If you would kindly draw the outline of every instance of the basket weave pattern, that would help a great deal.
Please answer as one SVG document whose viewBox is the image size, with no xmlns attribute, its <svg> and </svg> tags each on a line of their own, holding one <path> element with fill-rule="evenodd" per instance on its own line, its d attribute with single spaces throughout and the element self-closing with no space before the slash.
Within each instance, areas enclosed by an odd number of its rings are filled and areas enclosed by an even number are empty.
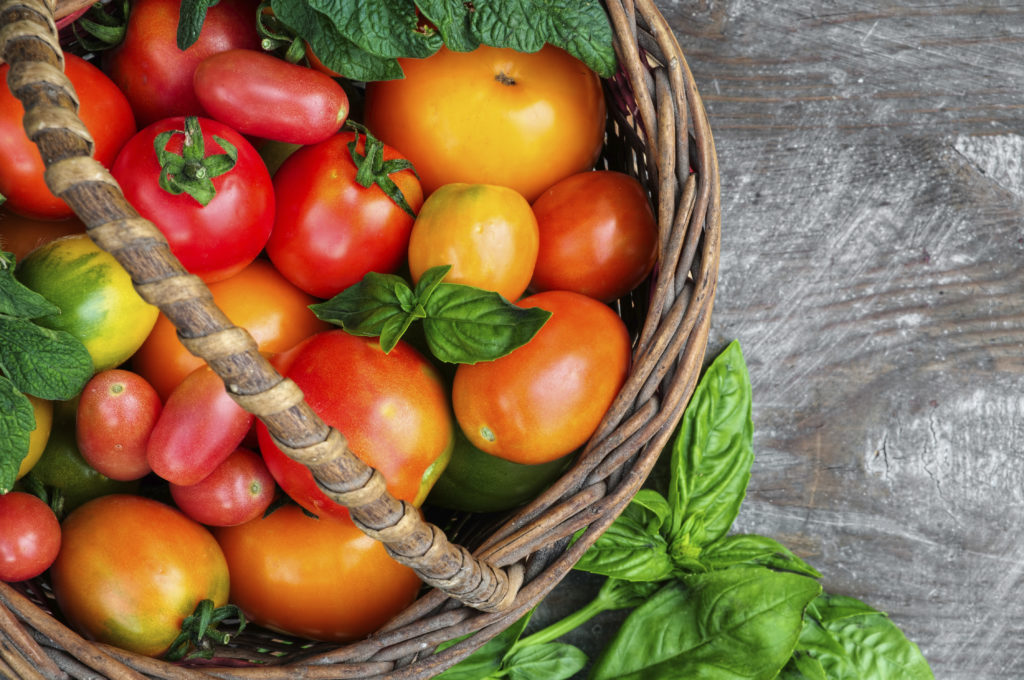
<svg viewBox="0 0 1024 680">
<path fill-rule="evenodd" d="M 70 9 L 47 0 L 1 0 L 0 5 L 0 57 L 11 65 L 7 86 L 26 105 L 25 128 L 45 159 L 47 184 L 75 210 L 93 239 L 125 267 L 141 295 L 168 315 L 191 352 L 207 361 L 239 404 L 262 420 L 286 454 L 308 466 L 327 493 L 346 506 L 361 530 L 383 543 L 394 558 L 414 568 L 430 589 L 378 633 L 365 640 L 341 646 L 293 639 L 252 628 L 201 665 L 174 665 L 85 640 L 61 623 L 44 578 L 13 586 L 0 583 L 0 675 L 28 678 L 429 678 L 460 660 L 529 611 L 558 583 L 635 495 L 672 433 L 693 390 L 704 358 L 717 277 L 720 230 L 718 169 L 711 132 L 693 78 L 671 30 L 651 0 L 605 2 L 613 26 L 621 72 L 605 83 L 609 109 L 608 134 L 602 166 L 635 175 L 651 194 L 658 216 L 660 248 L 657 268 L 648 283 L 618 305 L 636 339 L 629 379 L 573 468 L 529 506 L 476 532 L 482 537 L 464 545 L 422 519 L 419 511 L 387 494 L 381 475 L 348 451 L 343 434 L 325 425 L 304 401 L 300 389 L 269 366 L 246 330 L 234 326 L 213 303 L 208 288 L 176 261 L 159 231 L 128 204 L 115 181 L 91 156 L 92 140 L 76 115 L 75 92 L 65 77 L 54 19 Z M 434 655 L 436 645 L 475 632 L 474 636 Z M 582 536 L 570 545 L 570 538 L 583 528 Z"/>
</svg>

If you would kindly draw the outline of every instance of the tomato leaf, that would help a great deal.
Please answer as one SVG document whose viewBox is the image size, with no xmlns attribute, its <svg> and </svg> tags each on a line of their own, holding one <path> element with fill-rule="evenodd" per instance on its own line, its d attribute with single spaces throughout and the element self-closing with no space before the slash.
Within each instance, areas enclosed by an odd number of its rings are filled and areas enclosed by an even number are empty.
<svg viewBox="0 0 1024 680">
<path fill-rule="evenodd" d="M 44 399 L 67 400 L 77 395 L 93 373 L 93 363 L 90 355 L 83 344 L 69 333 L 42 327 L 28 320 L 0 314 L 0 368 L 17 389 Z"/>
<path fill-rule="evenodd" d="M 7 493 L 13 487 L 21 462 L 28 453 L 31 433 L 35 428 L 35 419 L 32 405 L 28 398 L 18 390 L 10 380 L 0 374 L 0 495 Z"/>
</svg>

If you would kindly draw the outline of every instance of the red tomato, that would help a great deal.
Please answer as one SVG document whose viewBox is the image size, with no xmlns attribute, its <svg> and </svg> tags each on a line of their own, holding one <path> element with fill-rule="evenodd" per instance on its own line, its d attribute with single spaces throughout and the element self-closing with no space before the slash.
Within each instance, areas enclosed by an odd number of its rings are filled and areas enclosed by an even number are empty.
<svg viewBox="0 0 1024 680">
<path fill-rule="evenodd" d="M 43 220 L 26 217 L 0 207 L 0 250 L 13 253 L 17 262 L 21 262 L 28 253 L 38 247 L 63 236 L 85 232 L 85 225 L 76 217 L 60 220 Z"/>
<path fill-rule="evenodd" d="M 254 417 L 235 402 L 228 393 L 222 380 L 209 366 L 203 365 L 187 376 L 171 393 L 164 406 L 147 442 L 146 456 L 151 468 L 159 477 L 178 485 L 193 485 L 204 479 L 240 445 L 253 423 Z"/>
<path fill-rule="evenodd" d="M 228 603 L 229 575 L 223 552 L 208 530 L 172 507 L 142 496 L 118 494 L 100 497 L 79 507 L 64 520 L 62 548 L 50 571 L 54 594 L 61 613 L 82 636 L 144 655 L 161 656 L 179 634 L 184 619 L 193 613 L 200 601 L 210 599 L 217 608 Z"/>
<path fill-rule="evenodd" d="M 420 505 L 450 457 L 454 439 L 453 424 L 447 394 L 439 375 L 430 363 L 410 345 L 402 341 L 386 355 L 381 348 L 377 338 L 357 337 L 342 330 L 332 330 L 311 337 L 286 354 L 276 365 L 301 388 L 309 405 L 324 421 L 344 434 L 353 453 L 382 473 L 388 489 L 395 497 Z M 294 500 L 314 514 L 348 517 L 347 509 L 331 500 L 320 490 L 308 468 L 290 459 L 275 446 L 263 424 L 257 423 L 260 451 L 280 487 Z"/>
<path fill-rule="evenodd" d="M 215 53 L 235 48 L 260 50 L 260 40 L 256 28 L 257 0 L 221 0 L 210 5 L 198 40 L 183 52 L 177 47 L 176 38 L 181 0 L 135 0 L 132 5 L 125 37 L 121 44 L 103 55 L 103 68 L 126 95 L 141 127 L 170 116 L 200 115 L 204 113 L 193 89 L 193 76 L 196 66 L 205 58 Z"/>
<path fill-rule="evenodd" d="M 322 141 L 337 132 L 348 116 L 349 106 L 347 94 L 337 81 L 320 71 L 288 62 L 264 52 L 238 49 L 218 53 L 203 60 L 195 70 L 194 83 L 196 95 L 209 116 L 225 123 L 243 134 L 290 143 L 310 144 Z"/>
<path fill-rule="evenodd" d="M 232 526 L 252 520 L 263 514 L 275 497 L 276 486 L 273 478 L 259 454 L 241 446 L 232 453 L 206 477 L 196 484 L 187 486 L 170 484 L 170 493 L 177 506 L 189 517 L 207 526 Z"/>
<path fill-rule="evenodd" d="M 227 559 L 231 576 L 231 599 L 252 622 L 278 631 L 313 639 L 341 642 L 360 638 L 376 630 L 413 601 L 421 584 L 414 571 L 390 558 L 382 544 L 366 536 L 349 520 L 325 516 L 318 519 L 307 516 L 297 505 L 284 505 L 266 516 L 238 526 L 213 529 Z"/>
<path fill-rule="evenodd" d="M 38 148 L 26 135 L 23 122 L 24 108 L 5 85 L 0 91 L 0 194 L 6 198 L 5 209 L 30 217 L 45 219 L 64 219 L 73 215 L 71 208 L 61 199 L 50 192 L 44 181 L 44 164 Z M 72 54 L 65 54 L 65 73 L 73 85 L 80 101 L 78 114 L 95 142 L 94 157 L 106 167 L 110 167 L 121 148 L 136 131 L 136 123 L 127 100 L 112 81 L 94 65 Z M 4 64 L 0 66 L 0 82 L 6 83 L 9 66 Z"/>
<path fill-rule="evenodd" d="M 240 134 L 221 123 L 207 118 L 192 119 L 179 117 L 164 119 L 146 127 L 129 140 L 116 159 L 111 171 L 120 184 L 126 197 L 142 216 L 152 221 L 166 237 L 173 252 L 188 271 L 209 282 L 225 279 L 241 271 L 259 255 L 267 241 L 274 223 L 274 191 L 269 172 L 255 148 Z M 237 159 L 227 172 L 214 176 L 209 169 L 187 162 L 173 175 L 182 182 L 194 181 L 198 191 L 213 191 L 212 195 L 173 193 L 162 187 L 162 164 L 153 145 L 163 133 L 173 133 L 161 148 L 180 159 L 187 158 L 186 140 L 196 144 L 207 162 L 228 152 L 218 138 L 225 140 L 237 149 Z M 202 146 L 198 147 L 197 133 L 202 135 Z"/>
<path fill-rule="evenodd" d="M 162 409 L 161 399 L 152 386 L 141 375 L 124 369 L 108 369 L 97 374 L 86 384 L 80 396 L 76 413 L 76 439 L 81 456 L 99 472 L 114 480 L 125 481 L 139 479 L 151 471 L 146 452 L 148 440 Z"/>
<path fill-rule="evenodd" d="M 540 235 L 538 257 L 530 286 L 533 291 L 558 290 L 573 290 L 609 303 L 630 292 L 644 280 L 652 269 L 658 254 L 658 226 L 646 192 L 637 179 L 623 173 L 612 171 L 589 171 L 570 176 L 546 190 L 533 204 Z"/>
<path fill-rule="evenodd" d="M 529 343 L 494 361 L 459 365 L 454 378 L 452 397 L 456 419 L 469 440 L 482 451 L 517 463 L 536 464 L 554 460 L 570 453 L 586 442 L 596 429 L 626 379 L 631 358 L 631 341 L 625 324 L 608 306 L 582 294 L 565 291 L 550 291 L 525 298 L 517 303 L 523 307 L 538 307 L 552 312 L 552 316 Z"/>
<path fill-rule="evenodd" d="M 13 491 L 0 496 L 0 581 L 15 582 L 34 578 L 48 569 L 56 558 L 61 544 L 61 527 L 54 513 L 48 505 L 37 497 L 25 492 Z"/>
<path fill-rule="evenodd" d="M 483 46 L 470 52 L 455 52 L 443 47 L 435 54 L 425 59 L 399 59 L 405 78 L 366 84 L 365 119 L 370 130 L 385 142 L 403 151 L 416 167 L 427 195 L 446 183 L 496 184 L 514 188 L 530 201 L 561 178 L 593 167 L 604 142 L 606 109 L 600 79 L 581 62 L 560 49 L 549 45 L 533 53 Z"/>
<path fill-rule="evenodd" d="M 299 149 L 284 161 L 273 178 L 277 201 L 277 217 L 267 247 L 269 257 L 282 274 L 300 288 L 317 297 L 328 298 L 356 283 L 369 271 L 393 273 L 404 263 L 414 217 L 403 210 L 377 185 L 363 186 L 357 182 L 357 168 L 348 145 L 356 139 L 354 133 L 342 132 L 323 142 Z M 414 213 L 422 206 L 423 196 L 419 182 L 411 170 L 404 169 L 390 175 Z M 386 146 L 382 149 L 384 163 L 401 157 L 396 150 Z M 365 154 L 365 140 L 361 134 L 355 151 Z"/>
</svg>

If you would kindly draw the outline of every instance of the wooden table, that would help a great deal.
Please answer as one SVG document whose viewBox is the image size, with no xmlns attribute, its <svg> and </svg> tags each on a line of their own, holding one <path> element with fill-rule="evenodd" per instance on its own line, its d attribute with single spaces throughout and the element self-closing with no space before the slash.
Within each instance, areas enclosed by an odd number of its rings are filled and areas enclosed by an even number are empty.
<svg viewBox="0 0 1024 680">
<path fill-rule="evenodd" d="M 723 207 L 722 267 L 709 354 L 739 338 L 753 382 L 756 459 L 747 498 L 736 528 L 777 538 L 821 570 L 826 591 L 854 596 L 891 615 L 943 680 L 1018 680 L 1024 676 L 1024 256 L 1024 4 L 1011 2 L 961 3 L 914 0 L 795 0 L 767 1 L 684 0 L 658 2 L 675 31 L 703 95 L 720 158 Z M 542 623 L 594 594 L 594 580 L 574 574 L 551 595 L 536 618 Z M 621 618 L 606 614 L 572 636 L 571 641 L 594 651 Z"/>
</svg>

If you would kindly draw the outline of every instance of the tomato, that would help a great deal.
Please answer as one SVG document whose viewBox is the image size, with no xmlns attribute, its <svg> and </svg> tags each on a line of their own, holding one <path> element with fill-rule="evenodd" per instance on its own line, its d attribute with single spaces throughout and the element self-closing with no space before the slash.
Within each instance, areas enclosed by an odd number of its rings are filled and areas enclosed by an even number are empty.
<svg viewBox="0 0 1024 680">
<path fill-rule="evenodd" d="M 247 522 L 260 516 L 265 512 L 275 497 L 276 487 L 275 482 L 260 455 L 252 450 L 240 447 L 233 452 L 206 477 L 194 485 L 169 484 L 171 495 L 176 505 L 188 516 L 204 525 L 215 526 L 231 526 Z"/>
<path fill-rule="evenodd" d="M 23 216 L 6 209 L 0 208 L 0 250 L 13 253 L 18 263 L 33 249 L 58 238 L 71 234 L 85 233 L 85 225 L 75 217 L 58 220 L 42 220 Z"/>
<path fill-rule="evenodd" d="M 38 324 L 54 329 L 67 331 L 82 341 L 93 359 L 94 368 L 97 372 L 118 366 L 129 358 L 141 345 L 152 329 L 159 310 L 144 300 L 135 290 L 129 274 L 113 256 L 101 249 L 85 234 L 75 234 L 52 241 L 32 251 L 17 268 L 16 275 L 21 282 L 60 308 L 60 314 L 36 319 Z"/>
<path fill-rule="evenodd" d="M 224 555 L 210 531 L 172 507 L 149 498 L 120 494 L 101 497 L 78 507 L 62 524 L 62 548 L 50 571 L 56 603 L 73 628 L 87 638 L 148 656 L 159 656 L 166 651 L 180 631 L 182 623 L 203 599 L 211 599 L 216 607 L 228 603 L 229 575 Z"/>
<path fill-rule="evenodd" d="M 30 434 L 28 451 L 19 466 L 15 479 L 20 479 L 26 475 L 40 459 L 48 441 L 52 427 L 53 413 L 53 405 L 51 401 L 38 398 L 31 395 L 26 395 L 33 407 L 35 427 Z"/>
<path fill-rule="evenodd" d="M 273 354 L 289 349 L 314 333 L 331 328 L 330 324 L 319 320 L 309 308 L 317 299 L 296 287 L 286 279 L 266 259 L 257 259 L 238 274 L 208 285 L 214 302 L 234 324 L 248 330 L 262 353 Z M 182 379 L 205 362 L 188 351 L 178 338 L 176 329 L 167 317 L 160 313 L 151 332 L 131 360 L 133 368 L 147 379 L 164 400 Z"/>
<path fill-rule="evenodd" d="M 205 364 L 189 374 L 171 393 L 164 405 L 146 443 L 146 457 L 153 472 L 163 479 L 179 485 L 191 485 L 200 482 L 228 457 L 242 442 L 252 425 L 255 417 L 237 404 L 227 391 L 221 378 Z"/>
<path fill-rule="evenodd" d="M 413 601 L 421 584 L 414 571 L 390 558 L 382 544 L 366 536 L 349 520 L 325 516 L 318 519 L 307 516 L 298 506 L 287 504 L 266 516 L 238 526 L 213 529 L 227 559 L 231 576 L 231 601 L 242 609 L 250 621 L 274 630 L 311 639 L 339 642 L 360 638 L 376 630 Z"/>
<path fill-rule="evenodd" d="M 366 84 L 365 120 L 371 131 L 385 142 L 402 150 L 415 165 L 427 194 L 451 182 L 497 184 L 514 188 L 530 201 L 561 178 L 593 167 L 603 145 L 606 109 L 599 77 L 579 61 L 559 48 L 548 45 L 536 53 L 521 53 L 510 49 L 482 46 L 471 52 L 455 52 L 443 47 L 430 58 L 398 60 L 406 76 L 402 79 Z"/>
<path fill-rule="evenodd" d="M 428 268 L 449 264 L 453 267 L 445 278 L 447 282 L 465 284 L 497 292 L 509 300 L 517 300 L 527 288 L 533 272 L 538 250 L 538 225 L 530 204 L 516 191 L 501 186 L 457 183 L 442 186 L 427 198 L 414 223 L 409 242 L 409 266 L 413 280 L 417 281 Z"/>
<path fill-rule="evenodd" d="M 570 453 L 585 443 L 594 432 L 626 379 L 631 358 L 631 341 L 625 324 L 608 306 L 582 294 L 566 291 L 552 291 L 528 296 L 517 303 L 523 307 L 539 307 L 553 314 L 538 333 L 525 345 L 494 361 L 458 365 L 453 383 L 452 398 L 456 419 L 469 440 L 484 452 L 518 463 L 535 464 L 554 460 Z"/>
<path fill-rule="evenodd" d="M 490 455 L 473 446 L 459 428 L 456 428 L 455 444 L 450 462 L 440 476 L 427 497 L 426 504 L 460 511 L 485 513 L 504 511 L 523 505 L 534 498 L 561 476 L 574 458 L 574 453 L 549 462 L 532 465 L 517 463 Z"/>
<path fill-rule="evenodd" d="M 446 390 L 436 370 L 420 353 L 401 340 L 387 355 L 381 349 L 377 338 L 357 337 L 339 329 L 318 334 L 306 340 L 288 353 L 277 366 L 301 388 L 309 405 L 324 421 L 344 434 L 352 452 L 381 473 L 390 492 L 397 498 L 420 505 L 448 461 L 453 443 L 453 424 Z M 257 423 L 259 446 L 268 467 L 279 485 L 291 498 L 315 515 L 331 514 L 348 517 L 347 509 L 329 499 L 317 486 L 309 469 L 287 457 L 273 442 L 263 424 Z"/>
<path fill-rule="evenodd" d="M 162 402 L 153 387 L 139 374 L 123 369 L 110 369 L 94 375 L 81 391 L 76 417 L 76 439 L 79 450 L 85 460 L 98 471 L 112 479 L 126 481 L 142 478 L 151 471 L 146 455 L 146 445 L 162 408 Z"/>
<path fill-rule="evenodd" d="M 133 136 L 118 155 L 110 171 L 120 184 L 126 197 L 142 216 L 152 221 L 167 238 L 171 250 L 187 270 L 208 282 L 223 280 L 242 270 L 260 254 L 270 234 L 274 218 L 274 192 L 269 172 L 255 148 L 237 132 L 221 123 L 207 118 L 178 118 L 164 119 L 152 124 Z M 173 193 L 162 187 L 163 163 L 169 169 L 176 162 L 184 165 L 171 173 L 182 187 L 180 193 Z M 219 174 L 216 161 L 230 151 L 220 140 L 226 141 L 237 150 L 237 159 Z M 154 147 L 155 143 L 179 160 L 161 160 Z M 189 147 L 194 147 L 193 153 L 201 153 L 204 161 L 191 161 Z"/>
<path fill-rule="evenodd" d="M 0 89 L 0 172 L 0 195 L 6 196 L 5 209 L 25 216 L 42 219 L 63 219 L 73 215 L 72 209 L 47 188 L 44 178 L 44 164 L 38 148 L 26 135 L 23 122 L 24 108 L 6 86 Z M 65 54 L 65 73 L 73 85 L 80 101 L 77 113 L 95 142 L 94 156 L 97 161 L 109 168 L 119 150 L 136 130 L 136 123 L 127 100 L 110 79 L 96 67 L 78 56 Z M 0 66 L 0 82 L 6 83 L 9 66 L 4 64 Z"/>
<path fill-rule="evenodd" d="M 291 63 L 265 52 L 237 49 L 218 53 L 203 60 L 194 71 L 194 86 L 196 95 L 209 116 L 225 123 L 243 134 L 297 144 L 310 144 L 322 141 L 337 132 L 348 116 L 349 104 L 346 92 L 336 80 L 317 70 Z"/>
<path fill-rule="evenodd" d="M 348 145 L 355 140 L 355 133 L 342 132 L 325 141 L 299 149 L 283 162 L 273 178 L 277 201 L 277 217 L 267 247 L 267 254 L 283 275 L 304 291 L 321 298 L 328 298 L 361 280 L 367 272 L 393 273 L 404 264 L 414 217 L 403 210 L 377 185 L 363 186 L 357 182 L 357 168 Z M 422 206 L 423 196 L 419 181 L 411 170 L 405 169 L 389 175 L 414 213 Z M 396 149 L 384 146 L 383 159 L 384 163 L 402 158 Z M 361 134 L 355 149 L 360 155 L 366 152 L 365 140 Z"/>
<path fill-rule="evenodd" d="M 13 491 L 0 495 L 0 581 L 15 582 L 34 578 L 48 569 L 56 558 L 61 544 L 61 527 L 55 515 L 48 505 L 37 497 L 25 492 Z"/>
<path fill-rule="evenodd" d="M 574 290 L 608 303 L 630 292 L 644 280 L 653 268 L 658 252 L 658 226 L 646 192 L 638 180 L 621 172 L 598 170 L 576 174 L 560 181 L 545 191 L 533 204 L 540 232 L 540 247 L 530 288 L 534 291 L 557 290 Z"/>
<path fill-rule="evenodd" d="M 193 88 L 193 75 L 196 67 L 205 58 L 218 52 L 236 48 L 260 50 L 260 40 L 256 30 L 256 0 L 223 0 L 210 4 L 198 40 L 183 52 L 177 46 L 176 35 L 180 11 L 180 0 L 133 0 L 124 42 L 103 55 L 103 67 L 129 100 L 141 127 L 163 118 L 186 115 L 204 115 Z"/>
</svg>

